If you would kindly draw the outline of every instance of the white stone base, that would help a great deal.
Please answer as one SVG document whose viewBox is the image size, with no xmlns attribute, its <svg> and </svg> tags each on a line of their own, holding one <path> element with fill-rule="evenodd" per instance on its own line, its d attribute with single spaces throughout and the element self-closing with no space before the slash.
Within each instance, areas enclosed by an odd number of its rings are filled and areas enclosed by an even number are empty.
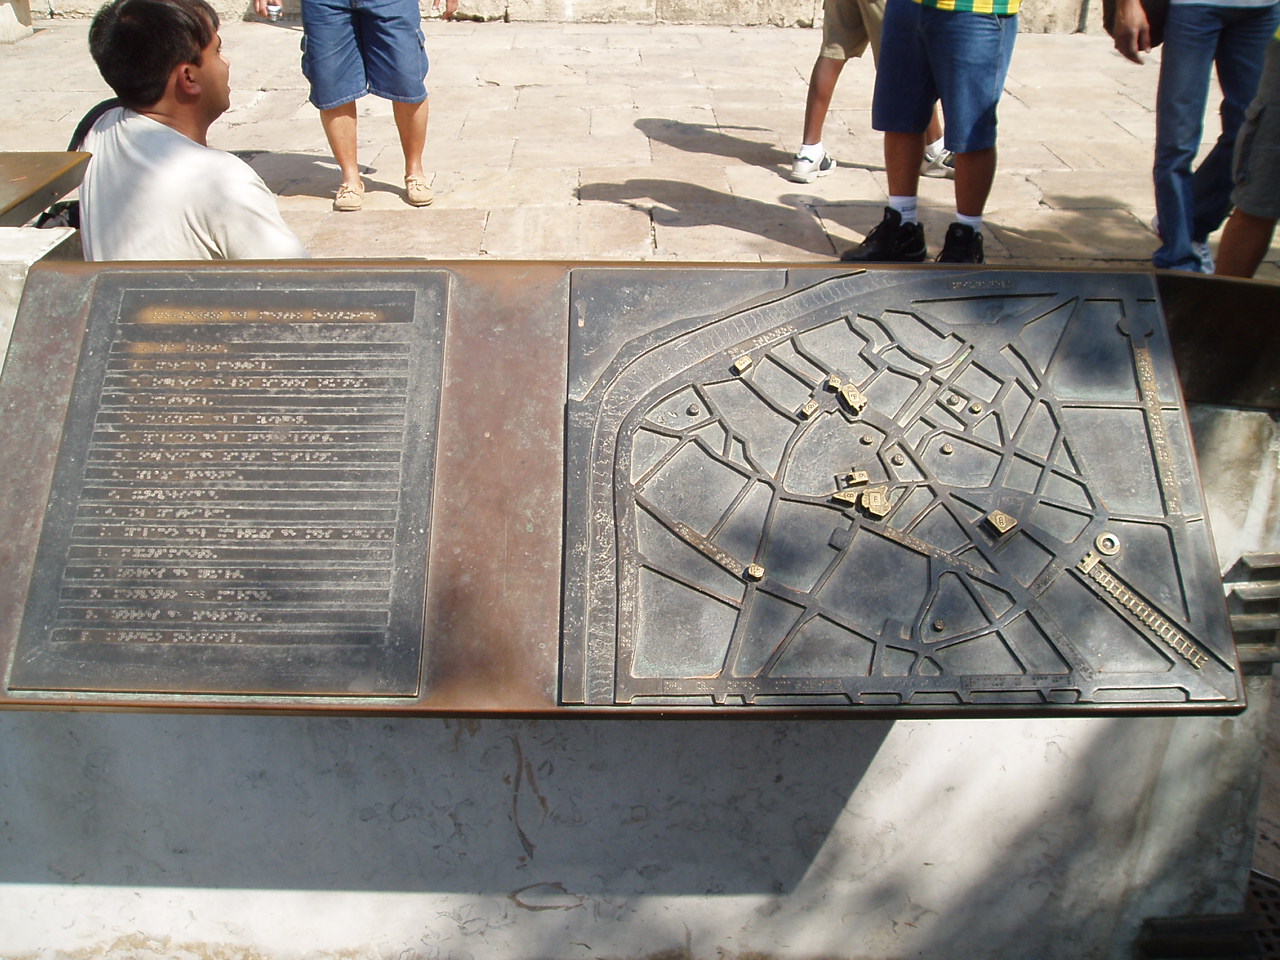
<svg viewBox="0 0 1280 960">
<path fill-rule="evenodd" d="M 64 258 L 79 256 L 78 232 L 70 228 L 37 229 L 32 227 L 0 227 L 0 362 L 5 356 L 27 274 L 32 264 L 51 254 Z M 0 12 L 8 8 L 0 5 Z"/>
<path fill-rule="evenodd" d="M 567 960 L 618 958 L 829 960 L 1127 960 L 1144 917 L 1239 911 L 1249 864 L 1270 678 L 1249 678 L 1250 709 L 1241 717 L 799 722 L 362 719 L 0 712 L 0 805 L 6 825 L 0 872 L 0 956 L 50 960 L 82 955 L 111 960 L 361 957 L 370 960 Z"/>
<path fill-rule="evenodd" d="M 29 0 L 0 0 L 0 43 L 13 43 L 30 35 L 33 31 Z"/>
</svg>

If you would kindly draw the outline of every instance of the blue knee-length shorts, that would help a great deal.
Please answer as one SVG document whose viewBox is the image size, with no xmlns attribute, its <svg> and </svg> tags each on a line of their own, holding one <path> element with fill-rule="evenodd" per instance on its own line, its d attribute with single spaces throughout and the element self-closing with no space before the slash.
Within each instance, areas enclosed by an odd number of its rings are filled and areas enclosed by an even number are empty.
<svg viewBox="0 0 1280 960">
<path fill-rule="evenodd" d="M 319 109 L 335 108 L 371 93 L 389 100 L 416 103 L 426 100 L 425 78 L 429 68 L 417 0 L 302 0 L 301 9 L 304 33 L 302 41 L 302 69 L 311 86 L 310 101 Z"/>
</svg>

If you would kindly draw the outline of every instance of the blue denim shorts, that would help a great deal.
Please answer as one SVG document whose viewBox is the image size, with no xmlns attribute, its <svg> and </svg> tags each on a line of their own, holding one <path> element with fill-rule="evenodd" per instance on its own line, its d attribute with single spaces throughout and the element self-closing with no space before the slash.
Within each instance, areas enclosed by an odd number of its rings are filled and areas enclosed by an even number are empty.
<svg viewBox="0 0 1280 960">
<path fill-rule="evenodd" d="M 371 93 L 389 100 L 416 103 L 426 100 L 425 78 L 429 67 L 420 23 L 421 17 L 417 0 L 302 0 L 301 7 L 304 34 L 302 41 L 302 69 L 311 86 L 310 100 L 318 109 L 332 109 Z"/>
<path fill-rule="evenodd" d="M 1001 15 L 941 10 L 908 0 L 887 0 L 872 108 L 872 127 L 880 132 L 919 133 L 927 128 L 934 102 L 942 100 L 945 147 L 956 154 L 990 148 L 996 144 L 996 110 L 1008 71 L 1018 27 L 1017 15 Z"/>
</svg>

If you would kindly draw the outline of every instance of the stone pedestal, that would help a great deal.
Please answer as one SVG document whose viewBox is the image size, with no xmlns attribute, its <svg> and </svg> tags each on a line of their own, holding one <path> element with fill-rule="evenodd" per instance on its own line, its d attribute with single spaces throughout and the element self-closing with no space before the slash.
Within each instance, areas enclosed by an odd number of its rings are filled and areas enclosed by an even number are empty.
<svg viewBox="0 0 1280 960">
<path fill-rule="evenodd" d="M 0 43 L 12 43 L 24 38 L 32 33 L 32 21 L 29 0 L 0 0 Z"/>
<path fill-rule="evenodd" d="M 35 262 L 51 254 L 63 259 L 80 256 L 77 232 L 69 228 L 38 229 L 27 227 L 0 227 L 0 363 L 4 358 L 28 271 Z M 0 16 L 10 8 L 6 5 L 0 4 Z"/>
</svg>

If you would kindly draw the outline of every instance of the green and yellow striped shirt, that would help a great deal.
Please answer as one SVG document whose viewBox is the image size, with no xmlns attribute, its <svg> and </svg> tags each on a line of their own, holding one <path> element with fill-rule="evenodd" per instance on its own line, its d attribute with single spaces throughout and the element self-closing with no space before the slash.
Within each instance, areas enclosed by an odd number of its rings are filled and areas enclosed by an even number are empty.
<svg viewBox="0 0 1280 960">
<path fill-rule="evenodd" d="M 923 5 L 946 11 L 956 11 L 1006 15 L 1017 14 L 1020 4 L 1020 0 L 914 0 Z"/>
</svg>

